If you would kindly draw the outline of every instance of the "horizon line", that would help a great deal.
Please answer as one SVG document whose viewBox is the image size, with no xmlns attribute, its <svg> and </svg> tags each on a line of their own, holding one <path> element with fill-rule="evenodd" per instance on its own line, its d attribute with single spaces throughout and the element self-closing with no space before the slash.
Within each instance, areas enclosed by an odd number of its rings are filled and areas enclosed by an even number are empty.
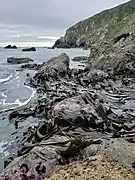
<svg viewBox="0 0 135 180">
<path fill-rule="evenodd" d="M 32 47 L 30 46 L 34 47 L 32 46 L 37 47 L 52 47 L 54 44 L 54 42 L 27 42 L 23 41 L 25 42 L 0 42 L 0 47 L 4 47 L 9 45 L 13 46 L 14 45 L 18 47 L 30 47 L 28 46 Z"/>
</svg>

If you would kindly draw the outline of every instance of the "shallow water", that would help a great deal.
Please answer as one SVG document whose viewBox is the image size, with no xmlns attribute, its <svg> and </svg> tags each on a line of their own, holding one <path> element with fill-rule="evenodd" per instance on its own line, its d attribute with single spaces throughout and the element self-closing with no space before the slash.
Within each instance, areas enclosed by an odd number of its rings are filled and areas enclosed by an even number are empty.
<svg viewBox="0 0 135 180">
<path fill-rule="evenodd" d="M 1 48 L 0 49 L 0 173 L 3 169 L 3 159 L 9 155 L 9 154 L 5 148 L 13 143 L 10 134 L 15 131 L 13 124 L 8 120 L 8 113 L 4 113 L 4 117 L 1 112 L 5 111 L 5 110 L 14 108 L 25 105 L 26 104 L 33 98 L 36 92 L 35 90 L 29 87 L 24 85 L 26 78 L 27 71 L 19 72 L 21 71 L 15 71 L 22 65 L 16 65 L 8 64 L 7 61 L 7 57 L 26 57 L 30 58 L 34 60 L 34 63 L 42 63 L 50 59 L 51 57 L 56 56 L 62 53 L 63 52 L 67 53 L 67 54 L 71 59 L 76 56 L 87 56 L 89 55 L 89 51 L 85 51 L 81 49 L 53 49 L 37 48 L 37 52 L 22 52 L 21 49 L 23 48 L 19 48 L 16 50 L 9 50 Z M 77 65 L 81 63 L 72 62 L 72 60 L 70 66 L 74 67 L 75 68 L 79 68 Z"/>
</svg>

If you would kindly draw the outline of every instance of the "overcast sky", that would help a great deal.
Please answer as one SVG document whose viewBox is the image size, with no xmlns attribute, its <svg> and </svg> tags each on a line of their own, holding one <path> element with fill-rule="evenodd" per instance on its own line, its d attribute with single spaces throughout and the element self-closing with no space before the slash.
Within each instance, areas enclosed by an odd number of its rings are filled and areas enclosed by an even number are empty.
<svg viewBox="0 0 135 180">
<path fill-rule="evenodd" d="M 5 45 L 5 44 L 13 42 L 13 44 L 22 45 L 44 45 L 44 46 L 53 44 L 56 39 L 64 34 L 66 29 L 79 21 L 91 16 L 105 9 L 115 6 L 119 4 L 128 1 L 126 0 L 5 0 L 3 1 L 1 0 L 0 7 L 0 44 Z"/>
</svg>

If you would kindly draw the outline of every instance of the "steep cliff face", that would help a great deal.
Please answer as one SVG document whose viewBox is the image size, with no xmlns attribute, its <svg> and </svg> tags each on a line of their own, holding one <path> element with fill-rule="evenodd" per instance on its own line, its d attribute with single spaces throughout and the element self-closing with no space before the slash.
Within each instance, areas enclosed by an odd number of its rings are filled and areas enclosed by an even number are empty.
<svg viewBox="0 0 135 180">
<path fill-rule="evenodd" d="M 60 39 L 55 42 L 54 47 L 60 48 L 81 47 L 89 47 L 93 44 L 98 42 L 109 41 L 124 33 L 130 33 L 134 31 L 135 31 L 135 0 L 132 0 L 128 2 L 111 9 L 107 10 L 106 10 L 87 19 L 76 24 L 67 30 L 65 36 L 60 38 Z"/>
<path fill-rule="evenodd" d="M 135 75 L 135 33 L 131 33 L 131 34 L 126 37 L 127 38 L 122 38 L 116 42 L 100 42 L 96 43 L 91 46 L 91 51 L 90 55 L 89 60 L 88 59 L 91 68 L 105 70 L 103 71 L 107 71 L 111 68 L 115 73 L 116 74 L 130 74 Z"/>
</svg>

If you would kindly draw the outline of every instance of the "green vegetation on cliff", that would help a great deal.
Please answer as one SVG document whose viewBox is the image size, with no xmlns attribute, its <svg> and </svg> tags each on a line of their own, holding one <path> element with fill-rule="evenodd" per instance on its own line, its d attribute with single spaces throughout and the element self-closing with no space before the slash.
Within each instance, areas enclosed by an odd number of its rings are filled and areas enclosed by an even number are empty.
<svg viewBox="0 0 135 180">
<path fill-rule="evenodd" d="M 74 47 L 81 47 L 90 46 L 94 43 L 97 42 L 108 41 L 124 33 L 130 33 L 134 31 L 135 27 L 135 0 L 132 0 L 128 2 L 108 10 L 106 10 L 87 19 L 76 24 L 67 30 L 65 36 L 56 41 L 54 47 L 58 47 L 59 48 L 63 47 L 67 48 Z"/>
</svg>

